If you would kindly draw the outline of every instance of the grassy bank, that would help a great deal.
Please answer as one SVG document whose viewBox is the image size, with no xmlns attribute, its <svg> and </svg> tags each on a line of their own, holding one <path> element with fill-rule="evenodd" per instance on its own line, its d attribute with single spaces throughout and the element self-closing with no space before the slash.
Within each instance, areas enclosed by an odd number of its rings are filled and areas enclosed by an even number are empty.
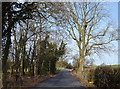
<svg viewBox="0 0 120 89">
<path fill-rule="evenodd" d="M 22 78 L 17 80 L 17 83 L 14 78 L 15 77 L 9 77 L 7 81 L 7 87 L 4 89 L 17 89 L 15 88 L 20 89 L 24 89 L 22 88 L 28 89 L 32 87 L 34 87 L 38 85 L 40 83 L 56 75 L 52 75 L 48 74 L 50 75 L 44 75 L 38 76 L 40 75 L 34 76 L 26 76 L 28 75 L 22 76 Z"/>
<path fill-rule="evenodd" d="M 78 80 L 81 81 L 79 82 L 87 88 L 85 89 L 98 89 L 92 82 L 88 82 L 88 81 L 84 79 L 85 78 L 74 71 L 72 71 L 72 75 Z"/>
<path fill-rule="evenodd" d="M 29 89 L 38 85 L 42 82 L 44 82 L 44 81 L 49 79 L 50 78 L 55 76 L 60 70 L 56 70 L 56 73 L 54 74 L 38 75 L 34 76 L 25 75 L 20 78 L 16 81 L 14 76 L 12 76 L 8 75 L 7 80 L 7 87 L 3 88 L 6 89 Z"/>
</svg>

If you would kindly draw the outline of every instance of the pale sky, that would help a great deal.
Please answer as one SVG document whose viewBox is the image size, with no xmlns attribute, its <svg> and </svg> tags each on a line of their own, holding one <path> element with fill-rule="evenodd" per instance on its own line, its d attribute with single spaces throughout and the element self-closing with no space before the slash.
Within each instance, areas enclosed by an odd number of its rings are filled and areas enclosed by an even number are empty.
<svg viewBox="0 0 120 89">
<path fill-rule="evenodd" d="M 100 65 L 100 64 L 104 63 L 108 65 L 111 65 L 118 64 L 118 56 L 117 52 L 113 53 L 112 53 L 108 55 L 108 54 L 103 53 L 102 57 L 99 58 L 98 56 L 93 56 L 93 57 L 95 60 L 94 64 L 96 65 Z M 118 26 L 118 2 L 104 2 L 108 5 L 105 7 L 109 10 L 111 19 L 113 20 L 114 27 L 117 28 Z M 78 52 L 78 49 L 75 41 L 71 41 L 69 45 L 68 43 L 68 46 L 71 47 L 72 51 L 71 53 L 74 55 L 75 54 Z M 116 47 L 112 47 L 117 50 L 118 48 L 118 42 L 114 42 L 115 46 Z M 68 61 L 71 62 L 73 61 Z"/>
<path fill-rule="evenodd" d="M 108 54 L 102 54 L 105 55 L 100 58 L 98 58 L 95 62 L 96 66 L 97 65 L 104 63 L 108 65 L 113 65 L 118 64 L 118 53 L 116 52 L 112 53 L 110 55 Z M 113 23 L 115 26 L 115 28 L 118 28 L 118 2 L 107 2 L 107 8 L 108 8 L 110 12 L 110 16 L 113 21 Z M 115 46 L 116 47 L 112 47 L 117 50 L 118 50 L 118 42 L 114 42 Z"/>
<path fill-rule="evenodd" d="M 101 57 L 95 56 L 97 55 L 91 57 L 94 59 L 95 59 L 95 60 L 94 64 L 97 65 L 99 65 L 103 63 L 107 65 L 114 65 L 118 64 L 118 51 L 114 52 L 115 53 L 111 52 L 110 54 L 104 53 L 103 52 Z M 106 7 L 109 11 L 109 15 L 113 22 L 112 22 L 114 26 L 114 28 L 116 28 L 117 30 L 118 26 L 118 2 L 106 2 L 105 1 Z M 72 50 L 73 52 L 72 53 L 73 55 L 77 53 L 78 52 L 78 48 L 75 42 L 76 41 L 74 41 L 70 42 L 71 43 L 67 46 L 72 47 L 70 48 L 74 50 Z M 118 42 L 114 42 L 115 47 L 113 47 L 113 49 L 118 50 Z M 72 60 L 68 61 L 71 62 L 72 62 Z"/>
<path fill-rule="evenodd" d="M 111 65 L 118 64 L 118 53 L 114 52 L 116 53 L 111 53 L 110 55 L 106 54 L 101 58 L 100 59 L 102 60 L 97 59 L 95 62 L 96 65 L 98 65 L 102 63 L 104 63 L 108 65 Z M 110 16 L 112 19 L 116 29 L 117 27 L 118 29 L 118 2 L 107 2 L 108 6 L 107 7 L 110 11 Z M 115 48 L 117 51 L 118 47 L 118 42 L 114 42 L 114 43 L 116 47 L 112 47 Z"/>
</svg>

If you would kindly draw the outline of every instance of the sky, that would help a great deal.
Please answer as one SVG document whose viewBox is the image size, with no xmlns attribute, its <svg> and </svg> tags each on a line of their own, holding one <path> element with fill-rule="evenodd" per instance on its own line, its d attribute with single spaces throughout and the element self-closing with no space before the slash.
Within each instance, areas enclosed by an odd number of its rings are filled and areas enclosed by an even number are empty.
<svg viewBox="0 0 120 89">
<path fill-rule="evenodd" d="M 107 54 L 103 54 L 103 57 L 96 60 L 95 63 L 97 65 L 99 65 L 103 63 L 107 65 L 114 65 L 118 64 L 118 54 L 116 51 L 115 53 Z M 107 7 L 110 11 L 110 16 L 113 21 L 113 23 L 115 26 L 115 28 L 118 28 L 118 2 L 107 2 L 107 6 L 106 9 Z M 118 42 L 114 42 L 115 46 L 116 47 L 112 47 L 115 48 L 117 51 L 118 49 Z"/>
<path fill-rule="evenodd" d="M 119 53 L 115 52 L 110 54 L 104 53 L 103 53 L 101 57 L 96 56 L 96 55 L 91 58 L 94 58 L 95 60 L 94 64 L 96 65 L 100 65 L 104 63 L 104 64 L 109 65 L 114 65 L 118 64 L 118 54 Z M 112 20 L 113 22 L 111 23 L 113 23 L 115 28 L 119 27 L 118 26 L 118 2 L 104 2 L 106 5 L 106 9 L 109 10 L 109 16 Z M 68 46 L 71 47 L 72 51 L 71 54 L 73 55 L 77 53 L 78 52 L 78 48 L 75 41 L 72 40 Z M 114 42 L 115 47 L 112 47 L 117 50 L 118 48 L 118 42 Z M 72 60 L 68 61 L 71 62 L 72 62 Z"/>
<path fill-rule="evenodd" d="M 113 42 L 115 46 L 112 48 L 116 50 L 116 52 L 111 52 L 110 54 L 106 53 L 102 53 L 102 55 L 100 57 L 96 55 L 92 56 L 92 57 L 94 60 L 94 65 L 100 65 L 104 63 L 106 65 L 117 65 L 118 63 L 118 42 L 116 41 L 117 42 Z M 118 27 L 118 2 L 105 2 L 106 8 L 109 12 L 109 16 L 112 20 L 113 25 L 116 30 Z M 72 49 L 73 52 L 72 53 L 73 55 L 77 53 L 78 51 L 78 47 L 76 45 L 75 41 L 71 41 L 69 45 L 69 48 L 70 46 L 73 50 Z M 72 63 L 72 60 L 68 61 Z"/>
</svg>

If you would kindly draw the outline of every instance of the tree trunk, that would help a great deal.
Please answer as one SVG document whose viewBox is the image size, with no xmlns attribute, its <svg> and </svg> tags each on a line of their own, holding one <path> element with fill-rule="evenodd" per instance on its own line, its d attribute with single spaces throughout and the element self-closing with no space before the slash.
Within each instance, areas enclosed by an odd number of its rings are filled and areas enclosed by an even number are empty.
<svg viewBox="0 0 120 89">
<path fill-rule="evenodd" d="M 38 47 L 39 45 L 38 50 L 38 55 L 37 68 L 38 66 L 37 71 L 38 76 L 40 74 L 40 70 L 42 66 L 42 62 L 43 62 L 40 56 L 41 54 L 41 49 L 40 51 L 41 47 L 41 37 L 42 27 L 41 16 L 39 17 L 40 27 L 39 39 L 39 43 Z"/>
<path fill-rule="evenodd" d="M 79 66 L 78 71 L 82 72 L 83 70 L 84 63 L 82 62 L 80 62 Z"/>
<path fill-rule="evenodd" d="M 32 64 L 32 76 L 34 76 L 34 64 Z"/>
<path fill-rule="evenodd" d="M 78 65 L 78 71 L 82 73 L 85 60 L 84 52 L 82 48 L 82 51 L 79 47 L 79 55 L 80 59 Z"/>
<path fill-rule="evenodd" d="M 14 30 L 14 37 L 15 49 L 15 65 L 16 73 L 18 73 L 18 67 L 19 57 L 18 53 L 19 55 L 18 51 L 19 53 L 19 45 L 17 50 L 17 43 L 16 36 L 16 32 Z"/>
<path fill-rule="evenodd" d="M 51 60 L 50 67 L 50 73 L 53 74 L 55 73 L 56 69 L 56 60 L 52 59 L 54 60 Z"/>
<path fill-rule="evenodd" d="M 35 55 L 34 57 L 35 53 L 34 51 L 36 50 L 33 50 L 32 57 L 31 58 L 30 69 L 30 73 L 33 77 L 34 75 L 34 62 L 33 62 Z"/>
<path fill-rule="evenodd" d="M 7 40 L 5 46 L 4 50 L 3 48 L 3 53 L 4 55 L 2 57 L 2 73 L 3 71 L 2 77 L 2 81 L 3 87 L 6 87 L 7 85 L 7 79 L 6 81 L 7 75 L 7 70 L 6 65 L 7 67 L 7 62 L 9 51 L 10 46 L 11 42 L 11 25 L 10 27 L 9 25 L 8 30 L 9 31 L 7 35 Z"/>
<path fill-rule="evenodd" d="M 21 75 L 22 75 L 26 74 L 24 72 L 24 65 L 25 53 L 25 44 L 23 44 L 22 52 L 21 57 Z"/>
</svg>

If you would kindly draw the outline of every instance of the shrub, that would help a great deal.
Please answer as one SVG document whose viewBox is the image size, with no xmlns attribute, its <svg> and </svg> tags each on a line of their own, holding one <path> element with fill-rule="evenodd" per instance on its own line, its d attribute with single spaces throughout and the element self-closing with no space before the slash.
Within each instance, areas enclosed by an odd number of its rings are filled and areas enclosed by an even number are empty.
<svg viewBox="0 0 120 89">
<path fill-rule="evenodd" d="M 120 68 L 114 68 L 114 77 L 113 75 L 114 79 L 115 80 L 113 80 L 115 84 L 118 84 L 116 85 L 120 84 Z"/>
<path fill-rule="evenodd" d="M 118 84 L 120 84 L 120 78 L 119 80 L 120 72 L 120 68 L 105 67 L 98 67 L 97 69 L 96 67 L 94 78 L 94 83 L 97 87 L 102 88 L 100 87 L 107 89 L 105 88 L 111 89 L 109 88 L 115 89 L 113 88 L 117 87 Z"/>
</svg>

